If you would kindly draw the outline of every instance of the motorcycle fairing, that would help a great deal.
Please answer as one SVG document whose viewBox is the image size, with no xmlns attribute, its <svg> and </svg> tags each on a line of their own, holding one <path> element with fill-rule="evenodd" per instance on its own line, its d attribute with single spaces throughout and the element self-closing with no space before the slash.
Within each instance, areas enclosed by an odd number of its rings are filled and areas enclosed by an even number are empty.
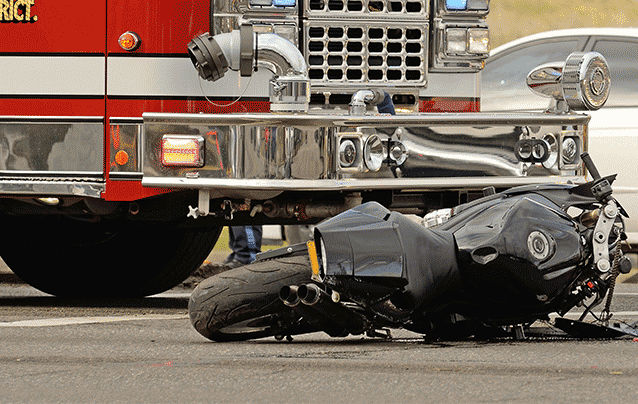
<svg viewBox="0 0 638 404">
<path fill-rule="evenodd" d="M 369 202 L 341 214 L 318 225 L 315 230 L 315 242 L 322 251 L 323 269 L 326 278 L 346 278 L 336 282 L 346 282 L 350 285 L 355 281 L 387 285 L 401 291 L 392 298 L 393 303 L 402 309 L 411 310 L 423 305 L 452 290 L 456 289 L 460 284 L 454 239 L 450 232 L 427 229 L 402 215 L 388 210 L 377 202 Z"/>
<path fill-rule="evenodd" d="M 556 298 L 560 296 L 575 275 L 577 267 L 582 258 L 583 248 L 579 232 L 571 218 L 555 204 L 540 194 L 521 194 L 503 198 L 499 204 L 490 203 L 482 212 L 472 212 L 473 216 L 453 232 L 457 243 L 464 291 L 475 301 L 489 301 L 503 306 L 503 311 L 520 310 L 523 306 L 533 311 L 554 303 Z M 539 239 L 540 246 L 535 250 L 535 238 Z"/>
</svg>

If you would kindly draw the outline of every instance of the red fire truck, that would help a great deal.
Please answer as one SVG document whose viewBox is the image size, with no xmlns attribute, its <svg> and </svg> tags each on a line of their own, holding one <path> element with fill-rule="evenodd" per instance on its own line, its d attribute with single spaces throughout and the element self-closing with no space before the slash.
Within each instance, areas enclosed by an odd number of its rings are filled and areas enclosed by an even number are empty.
<svg viewBox="0 0 638 404">
<path fill-rule="evenodd" d="M 142 296 L 169 289 L 185 279 L 211 251 L 224 225 L 254 223 L 314 223 L 364 201 L 376 200 L 392 209 L 419 214 L 452 206 L 481 194 L 484 187 L 502 188 L 537 182 L 582 181 L 585 173 L 578 156 L 586 147 L 587 116 L 564 112 L 568 97 L 557 97 L 557 113 L 502 115 L 480 113 L 479 74 L 490 47 L 486 19 L 490 0 L 97 0 L 82 2 L 67 0 L 0 0 L 0 214 L 4 230 L 0 256 L 17 275 L 36 288 L 60 296 Z M 376 112 L 375 103 L 391 98 L 397 115 Z M 544 82 L 536 87 L 553 88 L 560 84 Z"/>
</svg>

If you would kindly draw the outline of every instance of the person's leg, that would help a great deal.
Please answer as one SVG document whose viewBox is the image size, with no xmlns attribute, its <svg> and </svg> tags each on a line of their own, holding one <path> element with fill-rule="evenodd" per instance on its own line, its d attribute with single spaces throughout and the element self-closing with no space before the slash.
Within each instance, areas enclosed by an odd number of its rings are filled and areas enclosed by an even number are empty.
<svg viewBox="0 0 638 404">
<path fill-rule="evenodd" d="M 230 233 L 229 244 L 232 251 L 226 262 L 238 261 L 243 264 L 247 264 L 255 260 L 255 255 L 261 251 L 262 233 L 262 226 L 258 225 L 253 226 L 233 226 L 229 227 L 229 235 Z"/>
</svg>

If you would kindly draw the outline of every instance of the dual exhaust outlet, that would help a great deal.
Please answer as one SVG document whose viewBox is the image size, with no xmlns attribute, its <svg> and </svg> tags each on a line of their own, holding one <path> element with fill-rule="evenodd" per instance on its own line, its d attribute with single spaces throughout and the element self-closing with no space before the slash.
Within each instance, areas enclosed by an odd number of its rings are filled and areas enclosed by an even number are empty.
<svg viewBox="0 0 638 404">
<path fill-rule="evenodd" d="M 285 286 L 281 288 L 279 296 L 281 301 L 287 306 L 291 307 L 299 314 L 303 316 L 306 321 L 320 330 L 325 332 L 334 337 L 344 337 L 350 334 L 359 335 L 371 329 L 372 325 L 365 316 L 352 310 L 341 303 L 333 301 L 330 295 L 325 292 L 315 284 L 306 284 L 299 286 Z"/>
</svg>

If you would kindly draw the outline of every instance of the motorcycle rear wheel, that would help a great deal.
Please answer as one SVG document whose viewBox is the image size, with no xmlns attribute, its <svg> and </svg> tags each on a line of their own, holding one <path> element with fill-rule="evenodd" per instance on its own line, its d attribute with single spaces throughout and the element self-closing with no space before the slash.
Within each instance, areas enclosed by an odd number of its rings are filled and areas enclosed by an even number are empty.
<svg viewBox="0 0 638 404">
<path fill-rule="evenodd" d="M 298 333 L 293 331 L 298 316 L 293 310 L 282 303 L 279 298 L 279 292 L 282 287 L 310 282 L 311 274 L 310 262 L 306 252 L 298 255 L 282 257 L 258 262 L 221 273 L 204 280 L 194 290 L 189 301 L 189 317 L 194 328 L 203 336 L 216 342 L 238 341 Z"/>
</svg>

